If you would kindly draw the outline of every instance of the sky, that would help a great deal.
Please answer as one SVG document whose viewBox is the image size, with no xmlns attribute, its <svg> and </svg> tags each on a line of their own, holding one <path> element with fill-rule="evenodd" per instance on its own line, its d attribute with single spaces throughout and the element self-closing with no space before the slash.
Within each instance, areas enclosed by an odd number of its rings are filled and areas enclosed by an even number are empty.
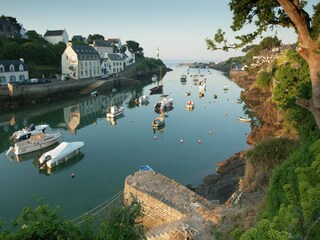
<svg viewBox="0 0 320 240">
<path fill-rule="evenodd" d="M 230 57 L 244 55 L 241 51 L 232 50 L 228 52 L 207 50 L 205 38 L 212 38 L 219 28 L 226 32 L 227 39 L 232 41 L 236 34 L 230 29 L 232 22 L 232 12 L 230 12 L 228 4 L 230 0 L 113 0 L 56 0 L 52 1 L 46 0 L 0 0 L 0 15 L 15 17 L 20 24 L 21 22 L 26 30 L 34 30 L 43 36 L 47 30 L 61 30 L 66 29 L 70 39 L 75 35 L 81 35 L 86 37 L 90 34 L 100 34 L 106 38 L 120 38 L 123 44 L 129 40 L 137 41 L 143 49 L 146 57 L 156 57 L 158 47 L 161 60 L 178 60 L 219 61 L 226 60 Z M 297 37 L 293 30 L 288 30 L 281 28 L 277 28 L 277 36 L 284 43 L 293 43 L 297 41 Z M 311 0 L 308 5 L 309 12 L 317 1 Z M 274 36 L 274 32 L 266 36 Z"/>
</svg>

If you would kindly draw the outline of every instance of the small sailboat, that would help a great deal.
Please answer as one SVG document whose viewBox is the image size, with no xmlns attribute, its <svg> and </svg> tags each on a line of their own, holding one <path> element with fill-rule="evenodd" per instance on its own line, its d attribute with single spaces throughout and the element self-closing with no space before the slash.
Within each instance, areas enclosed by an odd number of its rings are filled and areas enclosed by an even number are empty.
<svg viewBox="0 0 320 240">
<path fill-rule="evenodd" d="M 164 116 L 161 115 L 155 119 L 152 123 L 152 125 L 153 129 L 157 129 L 161 128 L 165 126 L 165 123 Z"/>
</svg>

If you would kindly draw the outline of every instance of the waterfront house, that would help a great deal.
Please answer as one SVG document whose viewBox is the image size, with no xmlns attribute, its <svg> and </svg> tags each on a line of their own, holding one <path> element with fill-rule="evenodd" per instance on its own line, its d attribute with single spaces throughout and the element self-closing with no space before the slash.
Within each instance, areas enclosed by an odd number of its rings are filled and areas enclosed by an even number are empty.
<svg viewBox="0 0 320 240">
<path fill-rule="evenodd" d="M 93 41 L 93 44 L 90 44 L 99 54 L 101 58 L 103 58 L 107 57 L 108 54 L 113 53 L 113 47 L 111 43 L 107 41 L 103 40 L 97 40 Z"/>
<path fill-rule="evenodd" d="M 66 48 L 61 58 L 62 74 L 64 74 L 75 80 L 84 79 L 101 78 L 101 73 L 100 56 L 96 50 L 90 46 L 82 45 L 72 45 L 72 43 L 68 43 Z"/>
<path fill-rule="evenodd" d="M 108 70 L 109 74 L 115 74 L 123 71 L 124 67 L 124 63 L 123 59 L 121 55 L 116 53 L 111 53 L 113 54 L 108 54 L 106 59 L 107 67 L 108 65 Z"/>
<path fill-rule="evenodd" d="M 125 53 L 122 54 L 122 56 L 124 63 L 124 68 L 130 65 L 135 63 L 135 53 L 130 52 L 128 49 L 127 49 Z"/>
<path fill-rule="evenodd" d="M 63 30 L 47 30 L 47 31 L 44 35 L 44 39 L 50 43 L 53 44 L 59 44 L 57 43 L 62 42 L 67 43 L 69 41 L 69 37 L 65 29 Z"/>
<path fill-rule="evenodd" d="M 0 60 L 0 85 L 4 85 L 8 83 L 9 82 L 20 82 L 24 80 L 29 79 L 29 73 L 28 68 L 25 64 L 22 58 L 19 60 Z"/>
</svg>

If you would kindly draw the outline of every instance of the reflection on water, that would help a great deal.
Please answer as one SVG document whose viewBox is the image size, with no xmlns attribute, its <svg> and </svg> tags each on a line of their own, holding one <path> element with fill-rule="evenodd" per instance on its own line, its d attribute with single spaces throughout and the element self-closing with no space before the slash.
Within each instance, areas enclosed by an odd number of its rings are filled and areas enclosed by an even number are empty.
<svg viewBox="0 0 320 240">
<path fill-rule="evenodd" d="M 0 199 L 0 206 L 1 218 L 7 222 L 18 216 L 22 208 L 29 204 L 32 196 L 41 196 L 50 206 L 61 205 L 64 210 L 63 214 L 69 218 L 76 217 L 100 204 L 118 192 L 123 189 L 124 180 L 128 175 L 132 174 L 142 165 L 148 165 L 157 171 L 184 184 L 199 184 L 205 175 L 214 171 L 216 162 L 223 160 L 234 153 L 246 148 L 246 135 L 250 130 L 250 124 L 239 124 L 237 117 L 245 115 L 242 103 L 237 103 L 241 89 L 220 73 L 212 70 L 212 76 L 207 75 L 207 82 L 205 94 L 200 100 L 198 96 L 199 86 L 193 84 L 192 78 L 188 77 L 186 85 L 181 85 L 180 78 L 181 74 L 187 72 L 187 68 L 180 67 L 168 73 L 163 80 L 163 92 L 174 100 L 174 108 L 164 113 L 165 121 L 165 128 L 152 129 L 152 122 L 160 114 L 155 112 L 154 105 L 162 99 L 160 94 L 150 95 L 150 89 L 158 84 L 151 82 L 151 77 L 145 84 L 132 89 L 124 90 L 104 95 L 100 93 L 95 97 L 87 96 L 56 102 L 40 104 L 7 111 L 0 112 L 0 188 L 4 197 Z M 39 171 L 37 161 L 43 152 L 36 152 L 24 155 L 17 160 L 9 161 L 4 155 L 10 144 L 9 137 L 17 130 L 32 123 L 39 124 L 44 122 L 50 126 L 47 132 L 59 130 L 63 133 L 63 142 L 82 141 L 86 144 L 81 150 L 83 154 L 53 170 L 51 174 L 46 171 Z M 113 105 L 125 107 L 125 116 L 118 119 L 106 119 L 107 110 Z M 148 95 L 149 104 L 143 105 L 137 105 L 134 100 L 143 95 Z M 195 103 L 194 111 L 186 111 L 186 103 L 189 99 Z M 190 74 L 200 73 L 207 74 L 207 69 L 189 69 Z M 224 84 L 228 84 L 229 88 L 227 93 L 222 92 Z M 76 176 L 71 179 L 71 173 Z"/>
</svg>

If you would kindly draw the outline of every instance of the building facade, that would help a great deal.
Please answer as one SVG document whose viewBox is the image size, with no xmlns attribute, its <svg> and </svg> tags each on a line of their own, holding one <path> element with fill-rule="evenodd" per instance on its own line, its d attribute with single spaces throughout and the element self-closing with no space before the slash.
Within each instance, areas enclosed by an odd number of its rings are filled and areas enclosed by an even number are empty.
<svg viewBox="0 0 320 240">
<path fill-rule="evenodd" d="M 65 29 L 63 30 L 47 30 L 47 31 L 44 35 L 44 39 L 50 43 L 53 44 L 59 44 L 57 43 L 62 42 L 67 43 L 69 41 L 69 37 Z"/>
<path fill-rule="evenodd" d="M 28 69 L 23 60 L 0 60 L 0 85 L 4 85 L 10 82 L 20 82 L 29 79 L 29 73 Z"/>
<path fill-rule="evenodd" d="M 72 44 L 68 43 L 66 48 L 61 58 L 62 73 L 68 76 L 72 79 L 77 80 L 82 79 L 97 78 L 101 77 L 101 69 L 100 56 L 96 50 L 90 46 L 78 45 L 72 46 Z"/>
<path fill-rule="evenodd" d="M 107 41 L 101 40 L 99 41 L 93 41 L 93 44 L 90 44 L 99 54 L 101 58 L 104 58 L 108 56 L 106 55 L 113 53 L 113 47 L 111 43 Z"/>
<path fill-rule="evenodd" d="M 108 68 L 109 75 L 110 74 L 115 74 L 123 71 L 124 69 L 124 62 L 122 56 L 119 54 L 114 53 L 112 54 L 108 54 L 106 60 Z"/>
</svg>

